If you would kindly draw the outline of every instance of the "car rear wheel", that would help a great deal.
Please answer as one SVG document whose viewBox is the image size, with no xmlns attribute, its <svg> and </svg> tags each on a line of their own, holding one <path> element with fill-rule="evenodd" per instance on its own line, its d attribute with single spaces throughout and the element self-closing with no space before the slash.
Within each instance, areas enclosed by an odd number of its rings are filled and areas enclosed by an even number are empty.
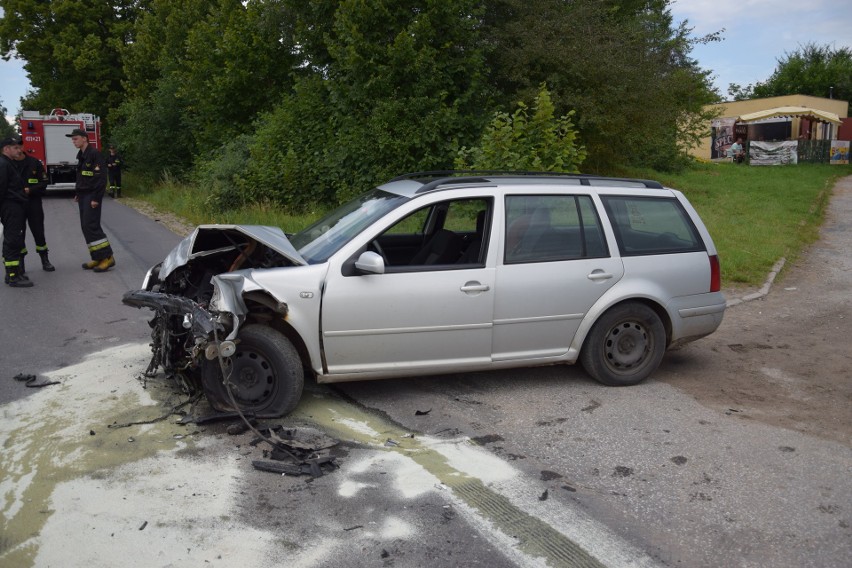
<svg viewBox="0 0 852 568">
<path fill-rule="evenodd" d="M 611 386 L 627 386 L 639 383 L 657 369 L 665 352 L 665 329 L 658 315 L 648 306 L 637 303 L 628 303 L 616 306 L 604 313 L 594 325 L 586 340 L 580 356 L 581 363 L 587 372 L 600 383 Z"/>
<path fill-rule="evenodd" d="M 297 351 L 289 340 L 279 332 L 265 325 L 247 325 L 239 331 L 235 355 L 222 359 L 224 368 L 234 400 L 243 413 L 262 418 L 280 417 L 294 410 L 301 397 L 304 380 L 303 367 Z M 216 410 L 227 412 L 235 409 L 223 380 L 223 370 L 217 358 L 211 361 L 205 361 L 202 367 L 202 385 L 209 401 Z"/>
</svg>

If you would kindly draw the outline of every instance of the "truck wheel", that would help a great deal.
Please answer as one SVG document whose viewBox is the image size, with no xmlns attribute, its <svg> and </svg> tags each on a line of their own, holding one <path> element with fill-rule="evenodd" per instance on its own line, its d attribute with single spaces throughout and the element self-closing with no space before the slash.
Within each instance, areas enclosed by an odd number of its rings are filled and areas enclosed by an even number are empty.
<svg viewBox="0 0 852 568">
<path fill-rule="evenodd" d="M 627 303 L 613 307 L 602 315 L 594 325 L 586 339 L 580 355 L 581 364 L 592 377 L 601 383 L 610 386 L 627 386 L 639 383 L 657 369 L 665 352 L 665 329 L 659 317 L 651 308 L 639 303 Z"/>
<path fill-rule="evenodd" d="M 294 346 L 284 335 L 266 325 L 246 325 L 239 332 L 235 355 L 223 359 L 233 397 L 242 412 L 260 418 L 280 417 L 294 410 L 301 397 L 304 380 L 302 363 Z M 235 410 L 223 380 L 223 374 L 218 359 L 210 361 L 205 360 L 202 366 L 202 385 L 209 401 L 216 410 L 224 412 Z"/>
</svg>

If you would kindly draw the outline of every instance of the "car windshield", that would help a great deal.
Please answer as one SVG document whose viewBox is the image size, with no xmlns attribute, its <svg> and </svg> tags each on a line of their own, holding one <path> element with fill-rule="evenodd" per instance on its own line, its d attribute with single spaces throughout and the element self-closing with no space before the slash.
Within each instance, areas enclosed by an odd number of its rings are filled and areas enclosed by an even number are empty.
<svg viewBox="0 0 852 568">
<path fill-rule="evenodd" d="M 325 262 L 334 253 L 365 229 L 392 210 L 406 202 L 408 198 L 381 190 L 374 189 L 345 204 L 288 239 L 310 265 Z"/>
</svg>

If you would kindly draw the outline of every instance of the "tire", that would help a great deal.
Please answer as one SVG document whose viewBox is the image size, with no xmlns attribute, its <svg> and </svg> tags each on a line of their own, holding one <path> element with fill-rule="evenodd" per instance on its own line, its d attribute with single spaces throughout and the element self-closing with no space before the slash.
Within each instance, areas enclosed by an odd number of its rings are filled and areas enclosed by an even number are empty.
<svg viewBox="0 0 852 568">
<path fill-rule="evenodd" d="M 658 315 L 646 305 L 634 302 L 618 305 L 605 312 L 594 325 L 586 339 L 580 357 L 581 363 L 590 376 L 602 384 L 610 386 L 625 386 L 634 385 L 644 380 L 659 367 L 666 348 L 666 336 L 664 327 Z"/>
<path fill-rule="evenodd" d="M 290 340 L 276 330 L 264 325 L 252 324 L 240 329 L 235 355 L 223 359 L 226 370 L 230 370 L 229 381 L 232 394 L 240 410 L 245 414 L 260 418 L 271 418 L 283 416 L 293 411 L 301 398 L 304 381 L 303 367 L 299 355 Z M 221 412 L 235 411 L 222 377 L 222 370 L 218 360 L 209 361 L 205 360 L 202 366 L 202 386 L 212 407 Z"/>
</svg>

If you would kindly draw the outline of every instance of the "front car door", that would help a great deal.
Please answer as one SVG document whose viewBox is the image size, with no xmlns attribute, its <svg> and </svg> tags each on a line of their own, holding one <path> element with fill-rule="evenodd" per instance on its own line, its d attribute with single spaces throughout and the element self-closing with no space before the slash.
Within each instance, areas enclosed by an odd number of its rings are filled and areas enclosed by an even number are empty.
<svg viewBox="0 0 852 568">
<path fill-rule="evenodd" d="M 386 255 L 383 244 L 391 251 L 391 258 L 385 257 L 385 274 L 360 274 L 346 271 L 345 264 L 331 267 L 323 297 L 321 322 L 326 376 L 320 379 L 327 382 L 381 376 L 396 376 L 455 371 L 486 366 L 490 363 L 495 275 L 494 260 L 486 264 L 494 199 L 466 196 L 462 198 L 437 200 L 437 196 L 426 206 L 411 212 L 385 231 L 364 237 L 369 242 L 356 252 L 357 257 L 367 246 Z M 419 250 L 404 254 L 397 244 L 413 242 L 419 238 L 422 244 Z"/>
</svg>

